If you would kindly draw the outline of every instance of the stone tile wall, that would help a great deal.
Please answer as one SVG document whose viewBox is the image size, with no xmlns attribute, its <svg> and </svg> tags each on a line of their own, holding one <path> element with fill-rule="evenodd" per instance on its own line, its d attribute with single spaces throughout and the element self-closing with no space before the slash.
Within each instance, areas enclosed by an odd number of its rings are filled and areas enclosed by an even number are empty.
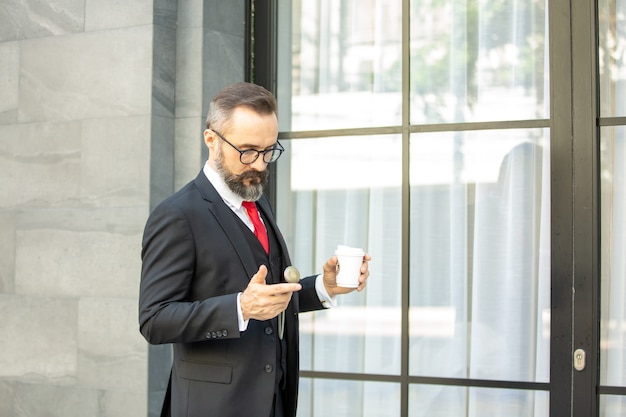
<svg viewBox="0 0 626 417">
<path fill-rule="evenodd" d="M 203 117 L 211 96 L 228 83 L 244 79 L 245 1 L 109 0 L 4 0 L 0 5 L 0 350 L 0 417 L 117 417 L 157 415 L 169 366 L 169 346 L 149 347 L 138 331 L 137 314 L 141 235 L 150 208 L 196 175 L 206 155 L 202 142 Z"/>
</svg>

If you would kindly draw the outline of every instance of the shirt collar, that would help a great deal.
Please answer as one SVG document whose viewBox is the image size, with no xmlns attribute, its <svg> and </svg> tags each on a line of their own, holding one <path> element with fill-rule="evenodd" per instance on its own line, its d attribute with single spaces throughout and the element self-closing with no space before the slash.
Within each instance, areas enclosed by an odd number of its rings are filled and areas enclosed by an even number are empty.
<svg viewBox="0 0 626 417">
<path fill-rule="evenodd" d="M 233 207 L 238 210 L 241 208 L 242 203 L 243 199 L 232 191 L 228 186 L 220 175 L 211 167 L 207 161 L 204 166 L 203 171 L 205 175 L 214 187 L 222 199 L 229 205 Z"/>
</svg>

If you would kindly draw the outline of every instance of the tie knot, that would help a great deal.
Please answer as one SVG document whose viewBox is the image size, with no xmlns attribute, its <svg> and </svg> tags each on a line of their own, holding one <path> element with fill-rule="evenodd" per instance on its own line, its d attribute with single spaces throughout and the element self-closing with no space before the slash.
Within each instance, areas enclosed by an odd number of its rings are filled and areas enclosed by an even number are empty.
<svg viewBox="0 0 626 417">
<path fill-rule="evenodd" d="M 256 209 L 256 203 L 251 201 L 243 201 L 242 204 L 247 210 L 254 209 Z"/>
</svg>

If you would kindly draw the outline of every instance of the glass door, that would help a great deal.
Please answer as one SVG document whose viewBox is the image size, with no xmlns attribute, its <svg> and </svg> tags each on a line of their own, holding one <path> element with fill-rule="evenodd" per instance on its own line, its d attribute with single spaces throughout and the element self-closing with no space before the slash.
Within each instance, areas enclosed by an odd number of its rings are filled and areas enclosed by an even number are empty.
<svg viewBox="0 0 626 417">
<path fill-rule="evenodd" d="M 290 248 L 293 262 L 305 273 L 316 273 L 338 243 L 363 247 L 373 256 L 371 280 L 366 292 L 341 298 L 338 308 L 301 316 L 301 391 L 298 416 L 484 416 L 621 416 L 626 410 L 625 276 L 624 177 L 625 139 L 624 0 L 600 0 L 598 4 L 573 0 L 530 1 L 424 0 L 279 0 L 254 3 L 259 17 L 256 31 L 257 81 L 277 92 L 281 140 L 287 151 L 275 168 L 273 189 L 277 218 Z"/>
</svg>

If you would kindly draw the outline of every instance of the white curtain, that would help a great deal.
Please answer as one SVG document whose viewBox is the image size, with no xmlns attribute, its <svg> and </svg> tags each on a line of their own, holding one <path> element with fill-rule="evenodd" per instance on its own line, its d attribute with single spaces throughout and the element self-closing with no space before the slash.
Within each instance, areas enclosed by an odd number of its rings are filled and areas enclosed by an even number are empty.
<svg viewBox="0 0 626 417">
<path fill-rule="evenodd" d="M 410 375 L 450 378 L 465 378 L 507 381 L 549 382 L 550 240 L 549 138 L 547 130 L 466 132 L 461 141 L 449 134 L 416 135 L 412 142 L 412 162 L 418 166 L 433 158 L 435 142 L 441 150 L 447 142 L 448 156 L 430 162 L 434 165 L 447 166 L 454 178 L 454 167 L 465 167 L 464 172 L 475 177 L 492 175 L 494 180 L 447 182 L 433 184 L 433 170 L 415 171 L 415 181 L 424 183 L 413 188 L 411 198 L 411 287 L 412 321 Z M 512 416 L 546 416 L 548 411 L 547 392 L 517 391 L 502 389 L 454 389 L 440 386 L 436 395 L 422 396 L 419 386 L 413 390 L 415 416 L 439 412 L 457 416 L 503 415 Z M 454 144 L 466 150 L 454 163 Z M 480 153 L 480 166 L 472 167 L 472 152 Z M 437 323 L 447 331 L 428 332 Z M 448 321 L 440 319 L 447 312 Z"/>
<path fill-rule="evenodd" d="M 626 128 L 622 126 L 601 128 L 601 232 L 601 295 L 600 382 L 601 386 L 626 387 L 626 294 L 626 213 Z M 602 117 L 626 117 L 626 0 L 600 0 L 598 4 L 599 37 L 600 107 Z M 602 395 L 600 399 L 600 416 L 605 417 L 626 415 L 626 397 L 615 395 Z"/>
<path fill-rule="evenodd" d="M 626 386 L 626 316 L 626 242 L 626 128 L 603 128 L 602 191 L 602 228 L 601 232 L 602 284 L 601 358 L 601 366 L 600 379 L 601 385 L 620 387 Z M 626 414 L 626 401 L 623 397 L 607 396 L 601 400 L 601 417 L 608 417 Z"/>
<path fill-rule="evenodd" d="M 354 135 L 283 141 L 288 152 L 277 164 L 278 193 L 277 216 L 289 244 L 294 264 L 305 274 L 318 272 L 339 243 L 362 247 L 372 255 L 370 282 L 365 292 L 339 298 L 339 308 L 300 316 L 302 370 L 400 375 L 401 288 L 403 253 L 408 253 L 410 289 L 409 329 L 409 374 L 414 377 L 468 378 L 531 382 L 548 382 L 549 344 L 550 249 L 549 131 L 542 129 L 498 130 L 411 134 L 409 167 L 403 166 L 401 135 Z M 278 3 L 287 36 L 280 36 L 278 84 L 281 131 L 312 131 L 330 129 L 399 126 L 403 123 L 402 110 L 403 64 L 410 67 L 410 124 L 548 119 L 546 9 L 544 1 L 413 0 L 410 9 L 410 57 L 403 53 L 402 4 L 399 0 L 284 0 Z M 415 384 L 410 386 L 410 416 L 461 417 L 495 415 L 544 417 L 549 412 L 547 391 L 484 389 Z M 394 416 L 399 414 L 400 386 L 394 383 L 304 379 L 302 386 L 298 416 Z M 409 242 L 403 242 L 402 204 L 409 204 Z M 403 171 L 409 170 L 409 196 L 402 195 Z"/>
</svg>

